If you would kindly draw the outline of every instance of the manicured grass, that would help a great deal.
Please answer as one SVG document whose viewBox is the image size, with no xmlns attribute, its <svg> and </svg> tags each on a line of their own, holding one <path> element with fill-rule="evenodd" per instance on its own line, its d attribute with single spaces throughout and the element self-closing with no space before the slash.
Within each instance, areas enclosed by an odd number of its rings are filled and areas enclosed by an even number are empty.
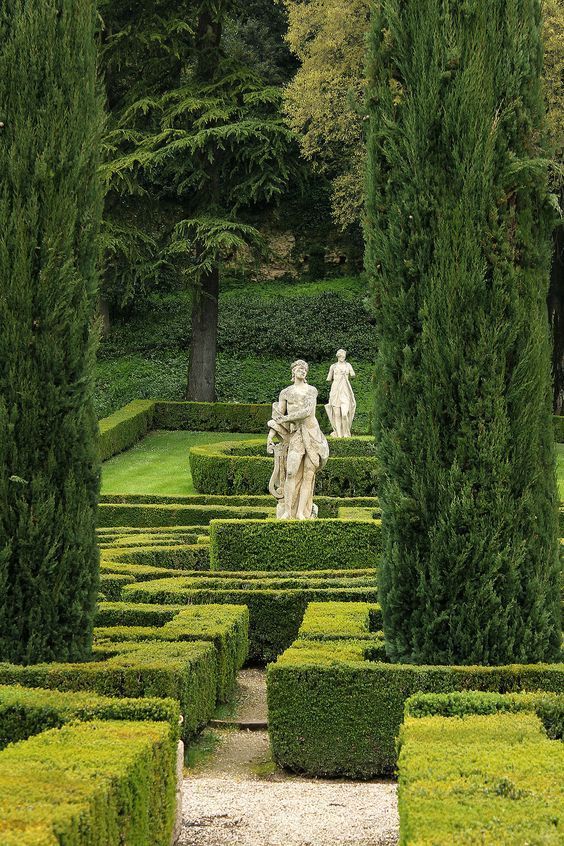
<svg viewBox="0 0 564 846">
<path fill-rule="evenodd" d="M 131 449 L 104 462 L 102 476 L 102 494 L 113 494 L 187 495 L 196 493 L 193 485 L 188 456 L 189 447 L 220 441 L 235 440 L 256 439 L 257 435 L 230 433 L 207 433 L 187 431 L 155 431 L 150 433 L 141 441 Z"/>
</svg>

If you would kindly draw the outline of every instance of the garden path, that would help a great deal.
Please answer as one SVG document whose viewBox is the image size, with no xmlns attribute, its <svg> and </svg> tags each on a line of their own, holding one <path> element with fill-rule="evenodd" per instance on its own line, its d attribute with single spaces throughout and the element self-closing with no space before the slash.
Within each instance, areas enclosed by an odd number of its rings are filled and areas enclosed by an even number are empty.
<svg viewBox="0 0 564 846">
<path fill-rule="evenodd" d="M 394 846 L 397 842 L 398 819 L 395 783 L 389 780 L 362 782 L 304 778 L 287 773 L 278 768 L 271 757 L 267 732 L 216 727 L 204 731 L 199 748 L 207 751 L 187 773 L 184 784 L 184 814 L 179 846 L 281 846 Z M 266 679 L 263 670 L 242 670 L 238 678 L 238 694 L 234 713 L 223 719 L 238 722 L 260 722 L 266 719 Z"/>
</svg>

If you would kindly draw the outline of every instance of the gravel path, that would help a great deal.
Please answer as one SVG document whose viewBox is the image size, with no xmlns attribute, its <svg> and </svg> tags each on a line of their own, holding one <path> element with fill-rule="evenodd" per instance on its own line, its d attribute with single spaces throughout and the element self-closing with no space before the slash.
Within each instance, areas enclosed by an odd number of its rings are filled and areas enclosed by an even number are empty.
<svg viewBox="0 0 564 846">
<path fill-rule="evenodd" d="M 214 753 L 185 778 L 183 790 L 183 824 L 178 846 L 396 846 L 398 822 L 396 786 L 392 781 L 361 782 L 311 779 L 295 776 L 276 767 L 271 757 L 267 732 L 259 731 L 215 730 L 211 732 L 217 744 Z M 259 720 L 266 716 L 265 675 L 261 670 L 243 670 L 238 678 L 237 717 L 242 720 Z"/>
</svg>

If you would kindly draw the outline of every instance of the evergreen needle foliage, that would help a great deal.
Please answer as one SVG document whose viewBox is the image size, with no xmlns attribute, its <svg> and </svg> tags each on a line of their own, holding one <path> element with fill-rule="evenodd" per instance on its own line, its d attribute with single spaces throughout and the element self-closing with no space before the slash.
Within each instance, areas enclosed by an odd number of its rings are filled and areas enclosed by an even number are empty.
<svg viewBox="0 0 564 846">
<path fill-rule="evenodd" d="M 540 1 L 530 0 L 382 0 L 372 23 L 370 77 L 371 134 L 369 149 L 367 264 L 372 278 L 379 336 L 376 411 L 379 453 L 385 478 L 381 490 L 385 550 L 380 585 L 387 645 L 391 659 L 419 663 L 483 663 L 534 662 L 555 659 L 560 646 L 559 575 L 556 520 L 553 436 L 550 421 L 549 346 L 546 309 L 552 213 L 547 184 L 540 75 L 542 64 Z"/>
<path fill-rule="evenodd" d="M 96 294 L 97 233 L 101 211 L 101 195 L 96 174 L 102 111 L 96 83 L 95 0 L 6 0 L 0 9 L 0 136 L 0 658 L 18 663 L 84 659 L 89 653 L 98 574 L 95 515 L 99 485 L 97 426 L 92 400 L 93 335 L 91 326 Z"/>
</svg>

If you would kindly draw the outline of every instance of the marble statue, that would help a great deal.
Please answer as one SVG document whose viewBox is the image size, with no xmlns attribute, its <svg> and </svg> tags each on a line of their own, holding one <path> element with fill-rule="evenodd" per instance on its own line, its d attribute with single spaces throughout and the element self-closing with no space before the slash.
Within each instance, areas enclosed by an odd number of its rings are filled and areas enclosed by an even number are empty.
<svg viewBox="0 0 564 846">
<path fill-rule="evenodd" d="M 346 360 L 346 350 L 341 349 L 336 352 L 337 362 L 331 365 L 327 378 L 332 384 L 328 403 L 325 407 L 332 429 L 330 437 L 343 438 L 351 437 L 352 424 L 356 409 L 356 400 L 349 380 L 356 375 L 353 368 Z"/>
<path fill-rule="evenodd" d="M 272 418 L 268 423 L 269 431 L 267 443 L 267 452 L 274 455 L 275 461 L 274 471 L 269 484 L 269 490 L 278 501 L 276 516 L 281 519 L 315 519 L 318 510 L 313 500 L 316 473 L 325 466 L 329 455 L 329 446 L 316 418 L 317 389 L 307 383 L 308 364 L 302 360 L 296 360 L 291 367 L 293 384 L 281 391 L 278 402 L 273 403 Z"/>
</svg>

